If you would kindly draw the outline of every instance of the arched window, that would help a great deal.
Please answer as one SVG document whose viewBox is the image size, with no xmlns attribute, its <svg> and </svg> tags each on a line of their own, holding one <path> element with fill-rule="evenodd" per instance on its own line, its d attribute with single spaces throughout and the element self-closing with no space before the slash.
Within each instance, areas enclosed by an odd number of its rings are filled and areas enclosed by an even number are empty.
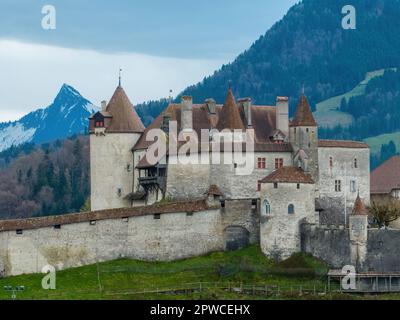
<svg viewBox="0 0 400 320">
<path fill-rule="evenodd" d="M 270 204 L 268 200 L 264 200 L 262 208 L 262 213 L 263 215 L 267 215 L 271 213 L 271 209 Z"/>
<path fill-rule="evenodd" d="M 288 214 L 294 214 L 295 213 L 294 206 L 293 204 L 289 204 L 288 209 Z"/>
</svg>

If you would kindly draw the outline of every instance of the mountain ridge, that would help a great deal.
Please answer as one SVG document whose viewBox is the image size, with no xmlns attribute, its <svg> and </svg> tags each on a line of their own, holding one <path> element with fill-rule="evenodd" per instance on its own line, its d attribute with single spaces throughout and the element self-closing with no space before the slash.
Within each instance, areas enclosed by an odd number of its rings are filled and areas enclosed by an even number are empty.
<svg viewBox="0 0 400 320">
<path fill-rule="evenodd" d="M 51 104 L 44 108 L 37 109 L 27 114 L 16 121 L 0 123 L 0 151 L 6 150 L 13 145 L 17 146 L 28 142 L 32 142 L 38 144 L 53 141 L 60 138 L 65 138 L 72 135 L 83 133 L 87 130 L 88 122 L 88 116 L 100 109 L 81 95 L 76 89 L 69 85 L 64 83 Z"/>
</svg>

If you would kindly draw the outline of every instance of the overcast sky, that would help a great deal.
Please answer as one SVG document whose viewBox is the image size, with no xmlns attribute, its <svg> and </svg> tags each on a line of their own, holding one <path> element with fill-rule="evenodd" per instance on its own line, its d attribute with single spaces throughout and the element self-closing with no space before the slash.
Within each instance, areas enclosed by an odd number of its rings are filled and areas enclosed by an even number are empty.
<svg viewBox="0 0 400 320">
<path fill-rule="evenodd" d="M 170 88 L 175 96 L 187 86 L 200 81 L 223 64 L 231 61 L 249 46 L 286 13 L 295 0 L 168 0 L 116 0 L 112 1 L 100 0 L 18 0 L 0 0 L 0 121 L 13 120 L 35 109 L 49 105 L 64 82 L 72 85 L 84 96 L 97 105 L 101 100 L 110 98 L 117 84 L 119 66 L 123 69 L 123 85 L 133 103 L 167 96 Z M 42 29 L 42 6 L 52 4 L 56 10 L 56 30 L 46 30 Z"/>
</svg>

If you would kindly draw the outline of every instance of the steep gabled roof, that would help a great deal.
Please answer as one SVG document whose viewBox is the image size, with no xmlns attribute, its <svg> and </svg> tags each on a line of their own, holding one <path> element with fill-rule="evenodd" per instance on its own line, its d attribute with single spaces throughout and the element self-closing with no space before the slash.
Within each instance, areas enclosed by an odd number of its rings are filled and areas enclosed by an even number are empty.
<svg viewBox="0 0 400 320">
<path fill-rule="evenodd" d="M 234 130 L 245 130 L 244 124 L 240 115 L 239 108 L 237 107 L 233 93 L 231 89 L 229 89 L 227 95 L 225 103 L 223 107 L 219 116 L 219 120 L 217 124 L 217 128 L 220 132 L 225 129 Z"/>
<path fill-rule="evenodd" d="M 317 124 L 314 118 L 310 107 L 307 99 L 305 95 L 302 95 L 298 104 L 295 115 L 292 121 L 291 122 L 291 126 L 306 126 L 315 127 L 318 125 Z"/>
<path fill-rule="evenodd" d="M 394 189 L 400 189 L 400 156 L 394 156 L 385 162 L 371 173 L 371 194 L 388 194 Z"/>
<path fill-rule="evenodd" d="M 126 133 L 135 132 L 140 133 L 144 132 L 145 127 L 134 109 L 134 108 L 122 87 L 118 86 L 115 91 L 106 109 L 107 113 L 112 114 L 112 119 L 109 127 L 107 127 L 107 132 L 113 132 Z"/>
<path fill-rule="evenodd" d="M 305 173 L 302 169 L 294 167 L 283 167 L 273 172 L 262 180 L 259 182 L 264 183 L 295 183 L 314 184 L 314 180 L 312 178 L 310 174 Z"/>
</svg>

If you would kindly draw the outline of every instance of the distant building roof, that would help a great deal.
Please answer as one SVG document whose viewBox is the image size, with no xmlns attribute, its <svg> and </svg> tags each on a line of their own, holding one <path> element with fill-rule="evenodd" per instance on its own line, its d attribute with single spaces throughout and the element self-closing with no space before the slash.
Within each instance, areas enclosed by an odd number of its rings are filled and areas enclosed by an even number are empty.
<svg viewBox="0 0 400 320">
<path fill-rule="evenodd" d="M 143 124 L 126 94 L 122 87 L 118 86 L 115 91 L 106 109 L 107 113 L 112 115 L 112 119 L 110 125 L 106 128 L 107 132 L 135 132 L 139 133 L 144 132 L 145 128 Z"/>
<path fill-rule="evenodd" d="M 302 95 L 298 104 L 295 115 L 292 121 L 291 122 L 291 126 L 311 126 L 316 128 L 317 124 L 314 118 L 310 107 L 307 99 L 305 95 Z"/>
<path fill-rule="evenodd" d="M 396 189 L 400 189 L 400 156 L 394 156 L 385 162 L 371 173 L 371 194 L 389 194 L 392 190 Z"/>
<path fill-rule="evenodd" d="M 310 174 L 305 173 L 302 169 L 295 167 L 283 167 L 273 172 L 262 180 L 261 179 L 261 183 L 295 183 L 314 184 L 314 180 L 312 178 Z"/>
<path fill-rule="evenodd" d="M 361 142 L 357 141 L 343 140 L 319 140 L 318 143 L 318 147 L 327 148 L 359 148 L 357 149 L 365 148 L 369 148 L 368 144 Z"/>
<path fill-rule="evenodd" d="M 367 215 L 368 213 L 368 212 L 363 203 L 359 195 L 358 195 L 355 202 L 352 213 L 354 215 Z"/>
</svg>

